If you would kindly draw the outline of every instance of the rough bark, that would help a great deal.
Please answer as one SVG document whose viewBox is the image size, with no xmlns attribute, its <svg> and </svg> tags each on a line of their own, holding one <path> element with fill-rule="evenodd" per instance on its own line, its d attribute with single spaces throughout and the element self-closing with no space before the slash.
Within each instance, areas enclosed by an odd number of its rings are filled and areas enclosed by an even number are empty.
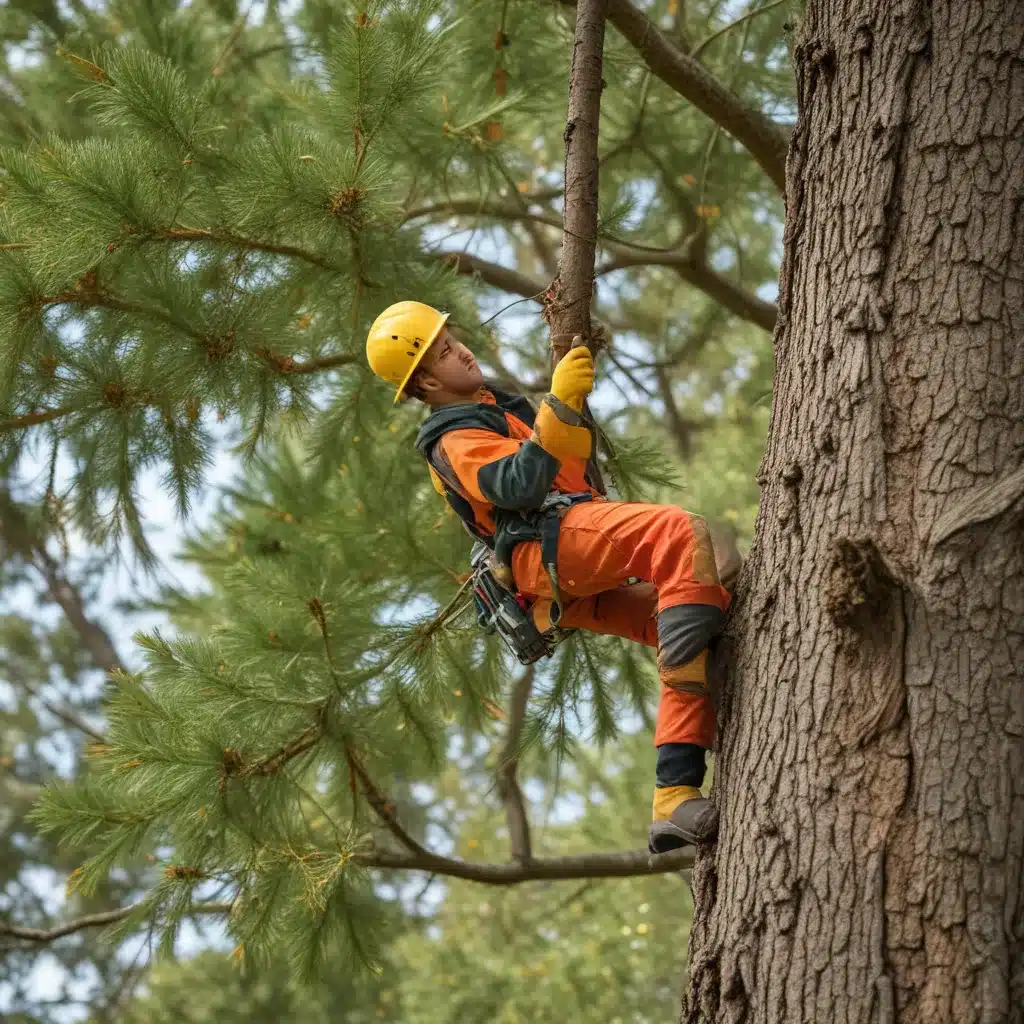
<svg viewBox="0 0 1024 1024">
<path fill-rule="evenodd" d="M 590 311 L 594 289 L 594 276 L 598 223 L 598 195 L 599 171 L 598 140 L 601 94 L 603 87 L 602 70 L 606 0 L 578 0 L 566 125 L 564 136 L 566 147 L 564 178 L 564 233 L 560 255 L 556 293 L 546 307 L 546 317 L 551 329 L 554 363 L 558 362 L 568 350 L 574 335 L 589 337 L 591 330 Z"/>
<path fill-rule="evenodd" d="M 697 859 L 686 1022 L 965 1024 L 1024 1020 L 1024 183 L 1024 5 L 1018 0 L 809 0 L 795 55 L 800 113 L 787 164 L 787 219 L 776 334 L 777 375 L 756 537 L 730 625 L 715 789 L 723 820 L 718 846 Z"/>
</svg>

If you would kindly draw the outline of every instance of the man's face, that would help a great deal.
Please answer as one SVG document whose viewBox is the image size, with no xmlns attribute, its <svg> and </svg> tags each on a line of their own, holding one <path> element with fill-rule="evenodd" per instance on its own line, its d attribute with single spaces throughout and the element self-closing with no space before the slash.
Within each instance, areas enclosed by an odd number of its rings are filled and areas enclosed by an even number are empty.
<svg viewBox="0 0 1024 1024">
<path fill-rule="evenodd" d="M 453 337 L 446 327 L 430 348 L 419 367 L 418 382 L 426 398 L 471 397 L 484 383 L 483 376 L 471 352 Z"/>
</svg>

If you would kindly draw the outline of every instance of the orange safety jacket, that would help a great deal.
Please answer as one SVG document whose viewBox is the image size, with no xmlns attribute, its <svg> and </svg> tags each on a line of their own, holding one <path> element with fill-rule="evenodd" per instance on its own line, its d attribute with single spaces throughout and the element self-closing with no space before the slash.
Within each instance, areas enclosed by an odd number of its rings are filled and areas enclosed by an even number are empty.
<svg viewBox="0 0 1024 1024">
<path fill-rule="evenodd" d="M 602 498 L 591 484 L 585 459 L 570 458 L 561 463 L 532 439 L 535 411 L 528 399 L 493 388 L 483 388 L 477 401 L 442 407 L 433 411 L 419 431 L 415 445 L 442 482 L 446 499 L 472 535 L 494 549 L 503 563 L 510 564 L 511 549 L 520 541 L 538 537 L 531 512 L 538 510 L 551 493 Z"/>
</svg>

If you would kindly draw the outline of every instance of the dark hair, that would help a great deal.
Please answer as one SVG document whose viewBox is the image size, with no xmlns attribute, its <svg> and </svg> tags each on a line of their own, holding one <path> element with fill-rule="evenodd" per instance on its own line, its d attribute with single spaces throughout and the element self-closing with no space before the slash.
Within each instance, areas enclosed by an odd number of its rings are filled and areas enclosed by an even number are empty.
<svg viewBox="0 0 1024 1024">
<path fill-rule="evenodd" d="M 403 390 L 403 394 L 408 397 L 423 401 L 425 397 L 419 382 L 419 377 L 422 369 L 418 366 Z"/>
</svg>

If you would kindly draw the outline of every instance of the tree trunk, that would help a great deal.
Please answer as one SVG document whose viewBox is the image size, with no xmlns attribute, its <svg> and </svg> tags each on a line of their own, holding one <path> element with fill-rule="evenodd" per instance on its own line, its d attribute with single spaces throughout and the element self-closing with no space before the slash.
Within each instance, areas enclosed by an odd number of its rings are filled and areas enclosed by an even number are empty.
<svg viewBox="0 0 1024 1024">
<path fill-rule="evenodd" d="M 717 846 L 697 859 L 686 1022 L 961 1024 L 1024 1021 L 1024 249 L 1024 3 L 1007 0 L 809 0 L 795 55 L 800 113 L 787 164 L 788 195 L 772 426 L 761 471 L 762 499 L 755 540 L 729 630 L 715 789 L 723 820 Z"/>
</svg>

